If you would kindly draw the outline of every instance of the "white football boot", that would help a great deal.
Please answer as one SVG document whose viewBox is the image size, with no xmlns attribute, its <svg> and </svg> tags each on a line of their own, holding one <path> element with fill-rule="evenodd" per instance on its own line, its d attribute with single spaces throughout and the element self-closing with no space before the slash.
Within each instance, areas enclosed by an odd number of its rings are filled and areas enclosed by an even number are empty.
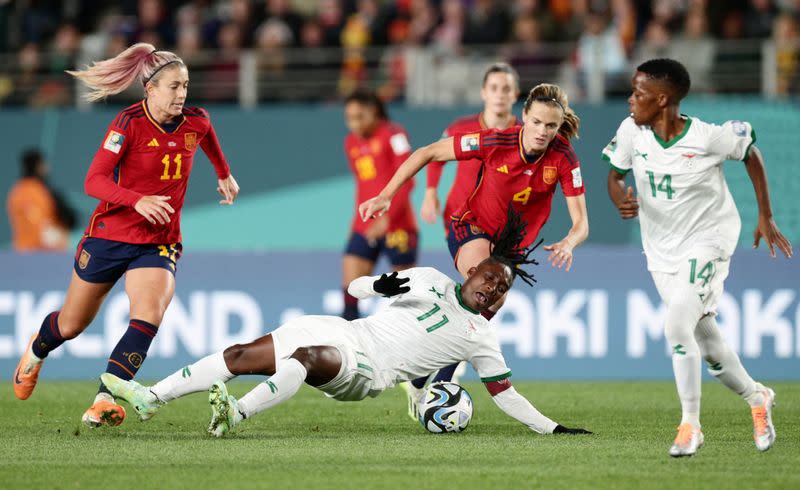
<svg viewBox="0 0 800 490">
<path fill-rule="evenodd" d="M 775 394 L 773 390 L 758 383 L 758 389 L 760 393 L 761 403 L 756 406 L 751 406 L 751 413 L 753 421 L 753 435 L 756 447 L 760 451 L 766 451 L 770 449 L 774 443 L 776 435 L 772 420 L 772 409 L 774 405 Z"/>
<path fill-rule="evenodd" d="M 687 422 L 681 424 L 678 428 L 678 433 L 674 442 L 669 451 L 670 456 L 674 457 L 693 456 L 704 443 L 704 435 L 700 429 Z"/>
</svg>

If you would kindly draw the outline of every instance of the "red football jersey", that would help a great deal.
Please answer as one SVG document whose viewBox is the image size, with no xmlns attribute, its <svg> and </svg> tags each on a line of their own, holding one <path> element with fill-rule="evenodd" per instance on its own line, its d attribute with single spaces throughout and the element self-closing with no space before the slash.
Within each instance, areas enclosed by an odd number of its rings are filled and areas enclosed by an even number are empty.
<svg viewBox="0 0 800 490">
<path fill-rule="evenodd" d="M 472 194 L 452 217 L 477 226 L 490 234 L 494 234 L 505 225 L 510 202 L 528 224 L 523 246 L 532 244 L 550 215 L 552 199 L 558 182 L 565 196 L 576 196 L 584 193 L 579 161 L 567 139 L 558 134 L 541 156 L 530 158 L 524 152 L 522 141 L 522 126 L 502 130 L 491 129 L 472 133 L 461 133 L 454 135 L 453 140 L 455 154 L 458 161 L 476 158 L 482 161 L 479 181 Z"/>
<path fill-rule="evenodd" d="M 195 152 L 199 144 L 211 161 L 219 178 L 224 179 L 230 175 L 230 171 L 207 113 L 204 109 L 184 107 L 182 119 L 171 133 L 158 124 L 148 111 L 146 101 L 142 101 L 121 111 L 109 127 L 103 142 L 94 157 L 85 180 L 85 189 L 88 195 L 101 200 L 94 212 L 84 234 L 88 236 L 136 244 L 163 244 L 181 242 L 180 217 Z M 140 198 L 149 195 L 170 196 L 169 204 L 176 212 L 170 216 L 171 222 L 164 225 L 150 223 L 132 207 Z"/>
<path fill-rule="evenodd" d="M 344 148 L 350 168 L 356 179 L 356 189 L 355 212 L 352 224 L 352 232 L 364 234 L 371 223 L 362 221 L 357 211 L 358 204 L 378 195 L 394 174 L 396 170 L 410 155 L 411 148 L 405 130 L 398 125 L 388 122 L 381 122 L 370 136 L 363 138 L 351 133 L 345 137 Z M 402 186 L 393 198 L 389 211 L 389 231 L 399 230 L 416 231 L 417 227 L 409 196 L 415 183 L 411 180 Z"/>
<path fill-rule="evenodd" d="M 443 213 L 445 230 L 448 230 L 448 222 L 475 189 L 482 164 L 480 159 L 475 158 L 458 162 L 455 177 L 447 198 Z M 487 129 L 483 116 L 483 112 L 457 119 L 447 127 L 442 136 L 442 140 L 459 133 L 478 132 Z M 438 187 L 445 162 L 436 161 L 427 164 L 427 187 Z M 516 118 L 512 118 L 510 128 L 518 125 Z"/>
</svg>

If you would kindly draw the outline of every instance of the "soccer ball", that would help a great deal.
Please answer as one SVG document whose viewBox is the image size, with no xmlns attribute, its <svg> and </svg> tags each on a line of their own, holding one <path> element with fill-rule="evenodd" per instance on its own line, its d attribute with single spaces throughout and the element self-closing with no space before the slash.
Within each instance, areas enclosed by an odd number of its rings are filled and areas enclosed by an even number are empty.
<svg viewBox="0 0 800 490">
<path fill-rule="evenodd" d="M 430 385 L 421 397 L 418 406 L 418 414 L 419 420 L 423 427 L 432 433 L 460 432 L 466 429 L 472 417 L 473 411 L 473 403 L 471 397 L 467 391 L 457 384 L 449 382 L 438 382 Z"/>
</svg>

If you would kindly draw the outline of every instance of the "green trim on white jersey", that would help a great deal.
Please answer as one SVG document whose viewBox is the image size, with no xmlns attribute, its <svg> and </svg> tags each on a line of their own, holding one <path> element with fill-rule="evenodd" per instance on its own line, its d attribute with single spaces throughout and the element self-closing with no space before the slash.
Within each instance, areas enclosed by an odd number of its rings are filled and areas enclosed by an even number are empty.
<svg viewBox="0 0 800 490">
<path fill-rule="evenodd" d="M 687 134 L 692 123 L 692 117 L 681 114 L 683 115 L 680 115 L 686 118 L 686 122 L 682 131 L 668 142 L 665 142 L 654 130 L 652 133 L 656 140 L 661 146 L 662 148 L 667 149 L 673 146 L 679 141 Z"/>
</svg>

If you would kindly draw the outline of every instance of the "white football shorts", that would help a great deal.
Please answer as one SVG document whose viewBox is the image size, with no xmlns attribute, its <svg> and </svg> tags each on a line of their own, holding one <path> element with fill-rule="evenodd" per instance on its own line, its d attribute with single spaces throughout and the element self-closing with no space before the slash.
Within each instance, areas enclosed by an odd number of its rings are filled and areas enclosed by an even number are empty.
<svg viewBox="0 0 800 490">
<path fill-rule="evenodd" d="M 353 330 L 356 326 L 339 317 L 329 316 L 309 316 L 294 318 L 272 332 L 276 361 L 276 369 L 294 353 L 297 348 L 315 346 L 333 346 L 339 350 L 342 360 L 342 366 L 337 376 L 327 384 L 317 387 L 330 397 L 340 401 L 359 401 L 369 396 L 374 398 L 384 390 L 375 381 L 375 364 L 365 352 Z"/>
<path fill-rule="evenodd" d="M 697 246 L 692 249 L 680 266 L 678 272 L 672 273 L 650 271 L 659 294 L 664 303 L 669 303 L 670 299 L 676 291 L 691 288 L 699 297 L 704 306 L 704 314 L 716 314 L 716 307 L 723 293 L 725 280 L 729 274 L 730 257 L 715 247 L 709 246 Z"/>
</svg>

